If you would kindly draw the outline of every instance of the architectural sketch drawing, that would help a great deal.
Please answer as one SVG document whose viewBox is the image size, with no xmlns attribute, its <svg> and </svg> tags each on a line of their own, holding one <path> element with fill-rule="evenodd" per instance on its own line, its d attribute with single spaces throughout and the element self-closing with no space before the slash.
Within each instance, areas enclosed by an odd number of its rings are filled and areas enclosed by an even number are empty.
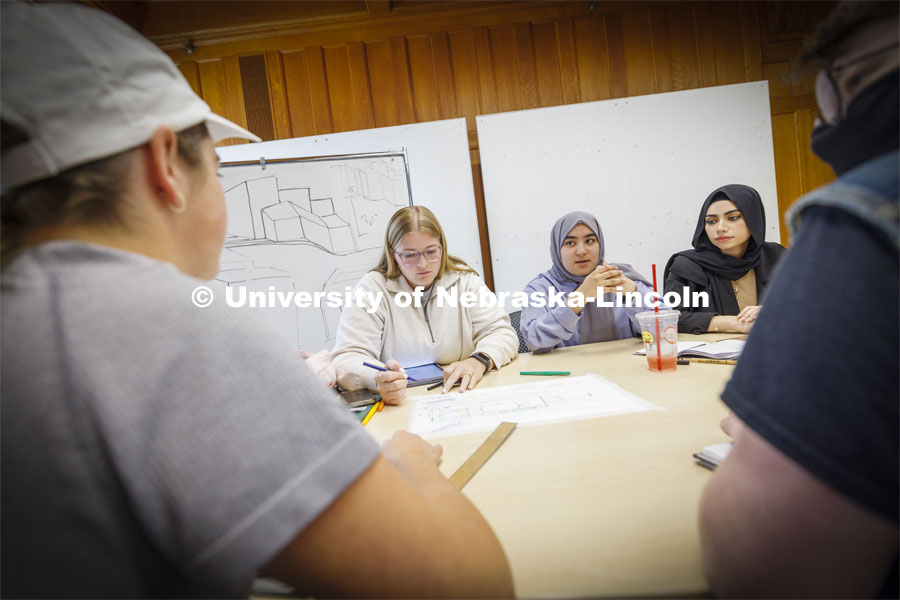
<svg viewBox="0 0 900 600">
<path fill-rule="evenodd" d="M 598 375 L 589 374 L 584 376 L 474 390 L 461 394 L 454 392 L 418 398 L 410 413 L 409 431 L 425 437 L 449 436 L 494 429 L 501 421 L 532 424 L 597 417 L 655 409 L 659 408 Z"/>
<path fill-rule="evenodd" d="M 223 291 L 229 286 L 245 286 L 248 292 L 344 292 L 353 288 L 358 280 L 378 262 L 387 222 L 396 209 L 411 204 L 405 154 L 401 152 L 382 153 L 247 164 L 222 164 L 221 176 L 228 214 L 227 233 L 216 285 Z M 292 305 L 242 309 L 261 311 L 299 348 L 315 351 L 332 346 L 341 309 L 333 307 L 300 307 Z"/>
<path fill-rule="evenodd" d="M 326 293 L 333 291 L 341 292 L 348 287 L 352 288 L 371 268 L 371 265 L 359 267 L 346 267 L 335 269 L 332 274 L 323 284 L 322 291 Z M 326 340 L 330 342 L 334 341 L 338 324 L 340 317 L 341 310 L 337 308 L 326 306 L 321 306 L 322 317 L 325 328 Z"/>
</svg>

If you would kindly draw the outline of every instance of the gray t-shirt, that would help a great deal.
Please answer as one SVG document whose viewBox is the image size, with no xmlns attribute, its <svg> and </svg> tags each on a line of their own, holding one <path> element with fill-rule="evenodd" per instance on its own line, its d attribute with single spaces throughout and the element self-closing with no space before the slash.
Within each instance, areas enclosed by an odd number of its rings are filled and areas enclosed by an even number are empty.
<svg viewBox="0 0 900 600">
<path fill-rule="evenodd" d="M 143 256 L 75 242 L 51 242 L 26 252 L 5 268 L 0 279 L 0 351 L 2 518 L 2 592 L 5 597 L 129 597 L 164 596 L 219 597 L 247 595 L 254 573 L 336 499 L 375 459 L 379 448 L 287 344 L 262 318 L 226 307 L 221 299 L 205 309 L 193 306 L 190 293 L 202 282 L 180 274 L 173 266 Z"/>
</svg>

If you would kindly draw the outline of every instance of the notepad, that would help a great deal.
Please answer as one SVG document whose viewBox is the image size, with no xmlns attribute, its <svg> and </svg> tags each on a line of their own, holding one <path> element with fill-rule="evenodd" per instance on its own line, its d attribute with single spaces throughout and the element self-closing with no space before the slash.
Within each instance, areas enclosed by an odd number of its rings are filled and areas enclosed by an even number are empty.
<svg viewBox="0 0 900 600">
<path fill-rule="evenodd" d="M 725 442 L 723 443 L 715 444 L 704 447 L 700 452 L 693 455 L 698 464 L 707 468 L 713 470 L 727 457 L 733 445 L 732 442 Z"/>
<path fill-rule="evenodd" d="M 407 373 L 408 379 L 407 386 L 410 387 L 433 384 L 443 381 L 443 369 L 438 365 L 434 363 L 427 364 L 409 367 L 404 367 L 404 371 Z"/>
<path fill-rule="evenodd" d="M 736 360 L 740 355 L 743 349 L 745 342 L 744 340 L 738 340 L 730 339 L 717 342 L 685 342 L 679 341 L 677 355 L 680 357 L 692 357 L 709 358 L 727 360 Z M 637 355 L 645 355 L 645 349 L 634 352 Z"/>
</svg>

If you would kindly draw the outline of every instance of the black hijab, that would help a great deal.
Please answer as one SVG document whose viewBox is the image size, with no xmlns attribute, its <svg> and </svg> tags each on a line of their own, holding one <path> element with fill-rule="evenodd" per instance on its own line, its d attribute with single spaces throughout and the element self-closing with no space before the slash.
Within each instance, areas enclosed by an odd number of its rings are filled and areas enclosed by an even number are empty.
<svg viewBox="0 0 900 600">
<path fill-rule="evenodd" d="M 695 263 L 705 271 L 733 281 L 739 279 L 759 264 L 763 247 L 765 243 L 765 214 L 760 195 L 754 188 L 739 184 L 729 184 L 716 189 L 707 197 L 702 206 L 692 241 L 693 250 L 679 252 L 671 258 L 666 268 L 667 273 L 676 256 L 682 256 Z M 751 234 L 746 253 L 740 258 L 724 254 L 708 237 L 705 230 L 706 214 L 711 204 L 720 200 L 730 200 L 740 211 Z"/>
</svg>

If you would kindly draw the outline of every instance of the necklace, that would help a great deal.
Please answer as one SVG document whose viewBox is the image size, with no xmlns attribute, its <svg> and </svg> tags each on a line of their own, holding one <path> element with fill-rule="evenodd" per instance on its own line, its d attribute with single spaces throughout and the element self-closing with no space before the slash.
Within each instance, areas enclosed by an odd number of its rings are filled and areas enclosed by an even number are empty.
<svg viewBox="0 0 900 600">
<path fill-rule="evenodd" d="M 735 281 L 733 280 L 731 281 L 736 300 L 737 300 L 739 304 L 739 292 L 738 287 Z"/>
</svg>

